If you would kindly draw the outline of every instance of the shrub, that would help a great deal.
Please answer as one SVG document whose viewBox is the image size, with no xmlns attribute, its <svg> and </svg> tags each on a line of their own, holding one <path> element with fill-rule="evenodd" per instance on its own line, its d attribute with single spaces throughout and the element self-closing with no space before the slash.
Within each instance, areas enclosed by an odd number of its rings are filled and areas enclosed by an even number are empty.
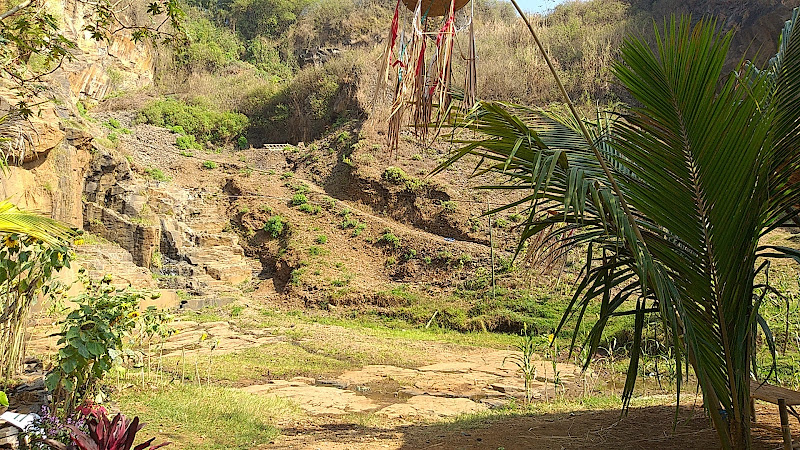
<svg viewBox="0 0 800 450">
<path fill-rule="evenodd" d="M 216 162 L 207 160 L 202 163 L 202 167 L 205 169 L 210 170 L 216 169 L 218 166 Z"/>
<path fill-rule="evenodd" d="M 198 149 L 202 149 L 202 146 L 197 142 L 195 137 L 191 135 L 181 135 L 176 138 L 176 145 L 179 149 L 183 150 Z"/>
<path fill-rule="evenodd" d="M 351 140 L 352 139 L 351 134 L 347 131 L 341 131 L 341 132 L 337 134 L 335 140 L 338 145 L 342 145 Z"/>
<path fill-rule="evenodd" d="M 191 152 L 186 150 L 182 150 L 180 153 L 181 156 L 188 157 L 192 157 L 195 155 Z"/>
<path fill-rule="evenodd" d="M 409 180 L 409 176 L 406 174 L 402 168 L 390 166 L 386 168 L 383 174 L 383 178 L 388 181 L 395 184 L 402 184 Z"/>
<path fill-rule="evenodd" d="M 62 406 L 67 414 L 71 413 L 75 407 L 88 398 L 93 398 L 97 393 L 98 384 L 114 364 L 118 363 L 123 355 L 126 339 L 135 327 L 139 313 L 139 302 L 146 297 L 143 292 L 126 289 L 119 290 L 111 285 L 111 277 L 107 276 L 101 281 L 86 281 L 86 292 L 73 300 L 78 307 L 68 314 L 62 325 L 62 329 L 58 343 L 61 347 L 58 352 L 55 368 L 47 375 L 45 382 L 48 389 L 53 392 L 56 403 Z"/>
<path fill-rule="evenodd" d="M 167 182 L 171 180 L 170 176 L 165 175 L 161 169 L 157 168 L 145 168 L 145 173 L 153 179 L 157 181 L 163 182 Z"/>
<path fill-rule="evenodd" d="M 461 267 L 463 267 L 468 264 L 472 261 L 471 255 L 464 253 L 462 253 L 460 257 L 458 259 L 457 264 Z"/>
<path fill-rule="evenodd" d="M 305 205 L 308 201 L 307 196 L 301 193 L 299 193 L 292 196 L 291 203 L 294 206 Z"/>
<path fill-rule="evenodd" d="M 244 50 L 244 46 L 235 33 L 225 28 L 215 26 L 211 21 L 204 17 L 196 17 L 185 20 L 185 30 L 188 41 L 187 45 L 181 47 L 176 57 L 176 61 L 190 72 L 205 71 L 212 72 L 220 69 L 239 59 Z"/>
<path fill-rule="evenodd" d="M 28 236 L 6 232 L 3 237 L 3 242 L 0 246 L 0 268 L 2 293 L 0 297 L 0 310 L 2 314 L 0 321 L 0 380 L 9 380 L 16 375 L 25 355 L 25 348 L 28 342 L 26 338 L 26 329 L 31 308 L 36 301 L 52 296 L 57 299 L 57 295 L 63 293 L 63 285 L 56 280 L 54 275 L 65 266 L 69 267 L 69 262 L 72 257 L 68 242 L 59 240 L 48 244 Z M 17 226 L 4 224 L 6 231 L 13 230 Z M 24 217 L 22 222 L 27 224 Z M 6 201 L 7 206 L 12 205 Z"/>
<path fill-rule="evenodd" d="M 427 182 L 424 180 L 416 178 L 411 178 L 406 181 L 405 186 L 408 191 L 413 192 L 417 192 L 426 186 Z"/>
<path fill-rule="evenodd" d="M 329 252 L 329 251 L 316 246 L 312 246 L 308 248 L 308 254 L 311 256 L 318 256 L 326 254 L 330 253 Z"/>
<path fill-rule="evenodd" d="M 186 134 L 186 133 L 182 126 L 177 125 L 175 126 L 167 126 L 166 129 L 175 133 L 183 135 Z"/>
<path fill-rule="evenodd" d="M 319 214 L 321 211 L 321 207 L 317 205 L 313 205 L 306 203 L 301 205 L 300 205 L 298 209 L 303 212 L 314 215 Z"/>
<path fill-rule="evenodd" d="M 426 181 L 407 175 L 403 169 L 398 167 L 391 166 L 386 168 L 382 176 L 383 179 L 391 183 L 398 185 L 404 185 L 407 190 L 412 192 L 416 192 L 422 188 L 427 184 Z"/>
<path fill-rule="evenodd" d="M 340 227 L 343 229 L 356 228 L 360 223 L 358 220 L 349 218 L 350 217 L 345 217 L 345 219 L 340 223 Z"/>
<path fill-rule="evenodd" d="M 140 111 L 137 121 L 162 127 L 173 126 L 179 126 L 188 134 L 201 141 L 206 141 L 227 143 L 232 141 L 236 136 L 240 136 L 248 126 L 249 122 L 248 118 L 241 113 L 219 111 L 199 102 L 195 104 L 189 104 L 173 99 L 165 99 L 152 102 Z"/>
<path fill-rule="evenodd" d="M 290 78 L 292 74 L 291 69 L 281 59 L 280 53 L 276 44 L 268 39 L 263 37 L 259 37 L 248 42 L 246 54 L 247 61 L 254 65 L 260 71 L 276 80 L 285 80 Z"/>
<path fill-rule="evenodd" d="M 310 190 L 309 186 L 304 183 L 296 184 L 287 183 L 286 186 L 293 190 L 295 194 L 306 194 L 310 192 Z"/>
<path fill-rule="evenodd" d="M 240 136 L 237 140 L 237 144 L 239 148 L 243 150 L 248 148 L 248 141 L 245 136 Z"/>
<path fill-rule="evenodd" d="M 323 205 L 326 209 L 331 210 L 335 208 L 336 204 L 336 200 L 330 197 L 326 196 L 322 198 L 322 201 Z"/>
<path fill-rule="evenodd" d="M 385 230 L 377 242 L 381 242 L 394 249 L 399 248 L 400 244 L 400 238 L 395 235 L 389 230 Z"/>
<path fill-rule="evenodd" d="M 304 274 L 305 270 L 304 268 L 296 268 L 291 271 L 290 276 L 290 281 L 291 285 L 296 286 L 300 286 L 302 282 L 302 275 Z"/>
<path fill-rule="evenodd" d="M 277 215 L 269 218 L 265 224 L 263 229 L 267 233 L 274 238 L 278 238 L 284 234 L 288 225 L 283 217 L 279 215 Z"/>
<path fill-rule="evenodd" d="M 360 235 L 366 228 L 366 224 L 362 223 L 359 223 L 353 230 L 351 234 L 353 236 L 351 237 L 356 237 Z"/>
<path fill-rule="evenodd" d="M 448 212 L 454 212 L 457 210 L 457 206 L 456 202 L 449 200 L 447 201 L 442 201 L 440 204 L 443 209 Z"/>
<path fill-rule="evenodd" d="M 319 235 L 315 238 L 315 242 L 318 244 L 326 244 L 328 239 L 326 235 Z"/>
</svg>

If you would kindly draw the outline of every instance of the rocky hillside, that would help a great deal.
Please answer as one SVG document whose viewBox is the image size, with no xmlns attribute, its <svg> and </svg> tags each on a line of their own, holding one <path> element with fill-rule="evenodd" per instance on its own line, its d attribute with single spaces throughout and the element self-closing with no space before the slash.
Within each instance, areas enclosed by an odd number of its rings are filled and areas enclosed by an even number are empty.
<svg viewBox="0 0 800 450">
<path fill-rule="evenodd" d="M 189 13 L 190 46 L 186 54 L 156 54 L 122 36 L 104 44 L 83 37 L 84 4 L 68 2 L 59 6 L 64 28 L 77 42 L 76 57 L 47 77 L 40 99 L 52 97 L 30 121 L 16 120 L 10 128 L 30 139 L 12 142 L 8 152 L 19 156 L 2 184 L 2 195 L 88 231 L 87 244 L 78 249 L 82 263 L 96 275 L 114 272 L 121 282 L 164 291 L 167 301 L 195 306 L 255 301 L 330 308 L 345 305 L 377 307 L 389 315 L 423 323 L 455 303 L 470 314 L 446 318 L 458 328 L 517 329 L 521 323 L 517 306 L 489 313 L 482 305 L 495 298 L 492 280 L 512 294 L 535 286 L 540 281 L 509 274 L 521 216 L 512 209 L 488 219 L 481 213 L 515 198 L 470 190 L 473 161 L 465 160 L 434 178 L 427 176 L 453 148 L 445 141 L 426 147 L 405 130 L 397 153 L 386 149 L 382 106 L 367 108 L 373 72 L 366 63 L 376 50 L 386 8 L 370 1 L 369 8 L 337 10 L 351 21 L 337 28 L 323 8 L 305 8 L 279 32 L 239 26 L 235 32 L 218 25 L 226 15 L 199 5 Z M 725 27 L 740 29 L 736 46 L 771 50 L 790 6 L 773 2 L 637 2 L 630 4 L 619 2 L 569 2 L 539 21 L 563 70 L 580 71 L 587 77 L 570 77 L 573 92 L 613 97 L 613 88 L 604 85 L 603 71 L 624 31 L 651 14 L 660 17 L 672 9 L 697 14 L 716 13 Z M 485 1 L 478 4 L 485 59 L 500 58 L 488 45 L 510 45 L 505 63 L 522 67 L 536 59 L 507 5 Z M 484 96 L 541 102 L 553 100 L 537 74 L 523 80 L 496 75 L 496 69 L 516 73 L 499 62 L 485 69 Z M 580 53 L 600 41 L 584 40 L 579 49 L 557 38 L 562 31 L 582 32 L 581 26 L 596 27 L 607 46 L 593 54 Z M 6 79 L 0 88 L 0 113 L 18 101 Z M 168 78 L 163 70 L 185 63 Z M 163 100 L 166 88 L 176 88 L 169 100 Z M 255 42 L 270 48 L 256 54 Z"/>
<path fill-rule="evenodd" d="M 773 56 L 777 47 L 777 39 L 785 21 L 790 17 L 793 8 L 800 6 L 799 0 L 709 0 L 701 1 L 679 0 L 631 0 L 634 7 L 643 11 L 659 21 L 674 14 L 690 14 L 694 17 L 714 17 L 724 29 L 736 31 L 731 52 L 738 58 L 740 54 L 760 64 Z M 731 59 L 731 66 L 739 61 Z"/>
</svg>

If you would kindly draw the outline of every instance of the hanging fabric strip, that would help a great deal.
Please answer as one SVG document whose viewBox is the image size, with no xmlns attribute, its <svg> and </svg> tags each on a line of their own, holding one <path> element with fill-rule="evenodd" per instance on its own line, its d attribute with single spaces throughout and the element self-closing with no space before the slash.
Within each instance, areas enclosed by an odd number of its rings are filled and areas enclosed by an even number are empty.
<svg viewBox="0 0 800 450">
<path fill-rule="evenodd" d="M 415 14 L 415 30 L 420 30 L 416 34 L 421 40 L 419 53 L 416 59 L 416 67 L 414 91 L 412 102 L 414 107 L 413 122 L 415 135 L 423 141 L 427 141 L 427 132 L 430 115 L 431 98 L 427 93 L 426 87 L 427 77 L 426 65 L 425 60 L 427 45 L 426 30 L 427 32 L 427 17 L 422 18 Z M 421 10 L 421 0 L 418 1 L 417 13 Z M 426 22 L 421 23 L 422 19 Z"/>
<path fill-rule="evenodd" d="M 438 100 L 439 98 L 438 107 L 440 116 L 444 112 L 449 108 L 451 99 L 449 90 L 450 89 L 452 70 L 452 54 L 454 45 L 455 19 L 455 14 L 454 10 L 455 0 L 451 0 L 449 13 L 437 40 L 440 52 L 442 55 L 439 59 L 439 78 L 437 82 L 439 91 Z"/>
</svg>

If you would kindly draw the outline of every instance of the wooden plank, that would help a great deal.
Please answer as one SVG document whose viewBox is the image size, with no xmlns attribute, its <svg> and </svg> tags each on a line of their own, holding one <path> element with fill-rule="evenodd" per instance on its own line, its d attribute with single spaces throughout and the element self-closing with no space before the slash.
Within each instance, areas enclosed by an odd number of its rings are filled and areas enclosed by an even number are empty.
<svg viewBox="0 0 800 450">
<path fill-rule="evenodd" d="M 770 403 L 777 404 L 779 399 L 784 399 L 787 406 L 800 405 L 800 392 L 766 384 L 761 385 L 760 383 L 754 380 L 751 380 L 751 397 L 756 399 L 765 401 Z"/>
</svg>

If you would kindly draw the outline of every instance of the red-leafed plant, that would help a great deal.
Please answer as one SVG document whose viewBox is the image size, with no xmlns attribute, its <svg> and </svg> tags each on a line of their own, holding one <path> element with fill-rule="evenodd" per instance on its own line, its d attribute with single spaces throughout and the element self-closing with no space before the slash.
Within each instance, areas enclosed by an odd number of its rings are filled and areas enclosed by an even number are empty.
<svg viewBox="0 0 800 450">
<path fill-rule="evenodd" d="M 123 414 L 117 414 L 110 422 L 105 412 L 97 411 L 88 421 L 88 434 L 74 426 L 68 426 L 73 444 L 67 449 L 88 450 L 154 450 L 166 446 L 169 442 L 155 445 L 151 445 L 155 438 L 150 439 L 134 447 L 134 441 L 137 433 L 144 425 L 136 416 L 131 422 Z"/>
</svg>

